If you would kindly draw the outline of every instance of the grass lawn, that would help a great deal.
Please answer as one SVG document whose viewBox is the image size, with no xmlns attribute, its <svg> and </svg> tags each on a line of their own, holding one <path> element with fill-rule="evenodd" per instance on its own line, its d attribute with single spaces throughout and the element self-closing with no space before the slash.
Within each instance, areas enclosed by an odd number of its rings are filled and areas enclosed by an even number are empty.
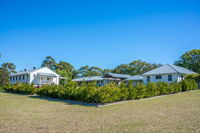
<svg viewBox="0 0 200 133">
<path fill-rule="evenodd" d="M 23 95 L 7 93 L 0 92 L 0 133 L 6 133 L 8 132 L 19 133 L 40 132 L 38 133 L 49 132 L 64 133 L 62 132 L 71 133 L 112 133 L 147 132 L 171 132 L 175 133 L 190 132 L 200 132 L 200 90 L 179 94 L 153 98 L 151 99 L 137 100 L 127 103 L 98 108 L 97 107 L 93 107 L 77 105 L 72 105 L 68 103 L 60 101 L 54 101 L 53 99 L 49 99 L 35 98 L 28 95 Z"/>
</svg>

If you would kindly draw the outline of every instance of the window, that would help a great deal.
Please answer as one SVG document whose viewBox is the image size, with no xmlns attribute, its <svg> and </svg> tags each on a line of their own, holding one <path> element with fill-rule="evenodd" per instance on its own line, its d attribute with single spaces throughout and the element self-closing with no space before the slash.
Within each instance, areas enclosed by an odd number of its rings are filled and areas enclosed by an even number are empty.
<svg viewBox="0 0 200 133">
<path fill-rule="evenodd" d="M 35 77 L 35 73 L 33 76 Z"/>
<path fill-rule="evenodd" d="M 13 80 L 15 80 L 15 76 L 13 76 Z"/>
<path fill-rule="evenodd" d="M 150 76 L 147 76 L 147 82 L 150 82 Z"/>
<path fill-rule="evenodd" d="M 172 81 L 172 75 L 168 75 L 168 81 Z"/>
<path fill-rule="evenodd" d="M 47 76 L 47 80 L 50 80 L 49 76 L 48 78 Z"/>
<path fill-rule="evenodd" d="M 19 80 L 21 80 L 21 74 L 19 77 Z"/>
<path fill-rule="evenodd" d="M 12 77 L 10 77 L 10 82 L 12 79 Z"/>
<path fill-rule="evenodd" d="M 18 76 L 16 76 L 16 80 L 18 80 Z"/>
<path fill-rule="evenodd" d="M 25 79 L 25 75 L 23 75 L 23 81 Z"/>
<path fill-rule="evenodd" d="M 156 79 L 162 79 L 162 76 L 160 75 L 156 75 Z"/>
</svg>

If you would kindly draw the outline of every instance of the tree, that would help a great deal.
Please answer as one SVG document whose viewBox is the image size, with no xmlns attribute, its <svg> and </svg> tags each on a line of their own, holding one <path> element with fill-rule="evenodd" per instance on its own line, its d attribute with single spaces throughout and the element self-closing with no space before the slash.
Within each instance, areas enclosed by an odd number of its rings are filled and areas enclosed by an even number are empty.
<svg viewBox="0 0 200 133">
<path fill-rule="evenodd" d="M 86 66 L 82 66 L 81 68 L 77 70 L 77 73 L 78 77 L 84 77 L 97 76 L 101 76 L 103 72 L 104 71 L 100 68 L 95 66 L 91 67 L 90 68 L 87 64 Z"/>
<path fill-rule="evenodd" d="M 56 68 L 56 63 L 55 58 L 54 60 L 51 56 L 47 56 L 43 62 L 41 66 L 43 67 L 47 67 L 51 69 L 51 70 L 55 70 Z"/>
<path fill-rule="evenodd" d="M 194 49 L 190 51 L 188 51 L 181 56 L 179 60 L 175 61 L 175 62 L 174 64 L 179 66 L 184 67 L 195 72 L 200 73 L 200 49 Z"/>
<path fill-rule="evenodd" d="M 2 86 L 8 83 L 9 83 L 9 76 L 11 73 L 15 73 L 16 71 L 15 72 L 16 66 L 12 63 L 3 63 L 0 68 L 0 85 Z"/>
<path fill-rule="evenodd" d="M 139 75 L 151 70 L 156 68 L 160 66 L 161 66 L 161 64 L 157 64 L 153 63 L 153 64 L 145 62 L 146 61 L 136 60 L 134 61 L 133 61 L 128 65 L 130 65 L 129 72 L 131 75 L 135 75 L 139 74 Z"/>
<path fill-rule="evenodd" d="M 109 69 L 105 69 L 102 71 L 102 75 L 106 74 L 107 73 L 111 72 L 113 71 Z"/>
<path fill-rule="evenodd" d="M 118 66 L 112 71 L 115 73 L 125 74 L 129 74 L 129 71 L 128 71 L 130 67 L 128 64 L 122 64 Z"/>
<path fill-rule="evenodd" d="M 57 73 L 62 76 L 67 78 L 67 81 L 73 80 L 71 79 L 74 78 L 75 69 L 74 68 L 71 64 L 63 61 L 60 61 L 57 65 L 56 63 L 56 68 L 55 68 Z"/>
<path fill-rule="evenodd" d="M 5 68 L 7 70 L 9 74 L 12 73 L 16 73 L 15 68 L 16 70 L 16 66 L 12 63 L 6 62 L 8 63 L 3 63 L 2 66 L 2 68 Z"/>
<path fill-rule="evenodd" d="M 153 63 L 153 64 L 145 62 L 146 61 L 137 60 L 132 61 L 131 63 L 127 64 L 122 64 L 116 67 L 113 71 L 113 72 L 118 73 L 124 74 L 135 75 L 139 75 L 151 70 L 160 66 L 161 66 L 161 64 L 157 64 Z"/>
</svg>

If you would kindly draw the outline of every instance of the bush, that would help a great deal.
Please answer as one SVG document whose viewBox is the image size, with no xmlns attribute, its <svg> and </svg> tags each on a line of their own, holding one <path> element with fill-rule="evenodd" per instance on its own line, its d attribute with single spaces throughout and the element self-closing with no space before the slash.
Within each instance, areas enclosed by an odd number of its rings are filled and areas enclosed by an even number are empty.
<svg viewBox="0 0 200 133">
<path fill-rule="evenodd" d="M 157 82 L 157 86 L 160 93 L 160 95 L 169 94 L 170 90 L 169 85 L 168 87 L 169 84 L 165 82 Z"/>
<path fill-rule="evenodd" d="M 142 84 L 138 84 L 135 86 L 133 86 L 131 81 L 127 84 L 126 85 L 123 81 L 120 85 L 116 85 L 115 83 L 111 83 L 101 87 L 96 86 L 96 82 L 92 82 L 88 84 L 84 83 L 80 86 L 78 86 L 78 84 L 74 82 L 69 82 L 68 84 L 64 85 L 44 85 L 36 89 L 33 85 L 18 83 L 14 85 L 9 85 L 11 84 L 4 85 L 3 89 L 10 92 L 17 92 L 30 94 L 34 94 L 34 93 L 40 96 L 44 96 L 63 99 L 77 100 L 78 101 L 90 103 L 109 103 L 122 100 L 133 99 L 138 99 L 142 98 L 149 97 L 166 94 L 177 93 L 183 91 L 193 90 L 198 88 L 196 81 L 193 79 L 186 79 L 178 83 L 170 83 L 170 84 L 163 82 L 153 83 L 149 83 L 146 85 Z"/>
<path fill-rule="evenodd" d="M 35 88 L 33 85 L 34 84 L 26 84 L 22 83 L 18 83 L 14 85 L 8 84 L 3 87 L 4 90 L 11 92 L 25 93 L 28 94 L 34 94 Z"/>
<path fill-rule="evenodd" d="M 137 96 L 136 91 L 136 87 L 132 85 L 132 83 L 133 82 L 129 81 L 128 86 L 128 98 L 129 100 L 134 99 L 136 99 Z"/>
<path fill-rule="evenodd" d="M 127 100 L 129 96 L 129 89 L 128 88 L 124 82 L 122 82 L 119 87 L 120 91 L 120 100 Z"/>
<path fill-rule="evenodd" d="M 96 96 L 97 96 L 96 102 L 99 103 L 110 103 L 115 101 L 119 101 L 120 99 L 120 94 L 121 96 L 120 91 L 120 89 L 113 83 L 109 83 L 111 84 L 108 84 L 99 88 Z"/>
<path fill-rule="evenodd" d="M 147 89 L 147 96 L 150 97 L 155 96 L 160 94 L 160 91 L 159 91 L 156 83 L 152 83 L 150 82 L 146 85 Z"/>
<path fill-rule="evenodd" d="M 191 79 L 184 79 L 186 80 L 182 80 L 180 83 L 182 88 L 182 91 L 186 91 L 191 90 L 198 89 L 198 85 L 195 80 Z"/>
<path fill-rule="evenodd" d="M 170 84 L 170 85 L 172 89 L 172 93 L 177 93 L 182 91 L 182 88 L 180 84 L 178 83 L 173 83 L 175 82 L 171 83 Z"/>
<path fill-rule="evenodd" d="M 138 84 L 135 86 L 136 90 L 136 99 L 144 98 L 147 97 L 146 89 L 147 91 L 147 89 L 145 85 L 143 84 Z"/>
</svg>

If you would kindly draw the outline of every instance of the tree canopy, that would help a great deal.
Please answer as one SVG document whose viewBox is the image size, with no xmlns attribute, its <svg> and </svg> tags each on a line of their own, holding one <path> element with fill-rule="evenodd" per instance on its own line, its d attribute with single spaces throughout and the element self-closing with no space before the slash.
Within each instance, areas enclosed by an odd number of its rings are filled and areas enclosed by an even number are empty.
<svg viewBox="0 0 200 133">
<path fill-rule="evenodd" d="M 113 72 L 118 73 L 124 74 L 135 75 L 139 75 L 144 73 L 148 71 L 158 67 L 162 65 L 161 64 L 149 63 L 146 62 L 141 60 L 135 60 L 130 63 L 128 64 L 122 64 L 118 66 L 114 69 L 113 68 Z"/>
<path fill-rule="evenodd" d="M 0 71 L 0 85 L 2 86 L 8 83 L 9 83 L 9 76 L 11 73 L 15 73 L 16 71 L 15 72 L 16 66 L 12 63 L 6 62 L 8 63 L 5 63 L 1 64 Z"/>
<path fill-rule="evenodd" d="M 43 67 L 47 67 L 51 69 L 51 70 L 55 70 L 56 68 L 56 63 L 55 58 L 54 60 L 51 56 L 47 56 L 44 61 L 43 61 L 41 66 Z"/>
<path fill-rule="evenodd" d="M 73 66 L 69 63 L 62 61 L 61 61 L 57 64 L 56 65 L 56 72 L 63 77 L 66 77 L 68 81 L 69 80 L 73 80 L 71 79 L 75 77 L 74 72 L 75 74 L 75 70 Z"/>
<path fill-rule="evenodd" d="M 182 55 L 179 59 L 180 60 L 175 61 L 175 63 L 173 64 L 180 66 L 191 70 L 195 72 L 200 73 L 200 49 L 194 49 L 190 51 L 188 51 Z"/>
<path fill-rule="evenodd" d="M 98 76 L 102 75 L 103 70 L 101 68 L 94 66 L 90 67 L 87 65 L 85 66 L 83 66 L 77 70 L 77 76 L 80 77 L 85 77 L 94 76 Z"/>
</svg>

